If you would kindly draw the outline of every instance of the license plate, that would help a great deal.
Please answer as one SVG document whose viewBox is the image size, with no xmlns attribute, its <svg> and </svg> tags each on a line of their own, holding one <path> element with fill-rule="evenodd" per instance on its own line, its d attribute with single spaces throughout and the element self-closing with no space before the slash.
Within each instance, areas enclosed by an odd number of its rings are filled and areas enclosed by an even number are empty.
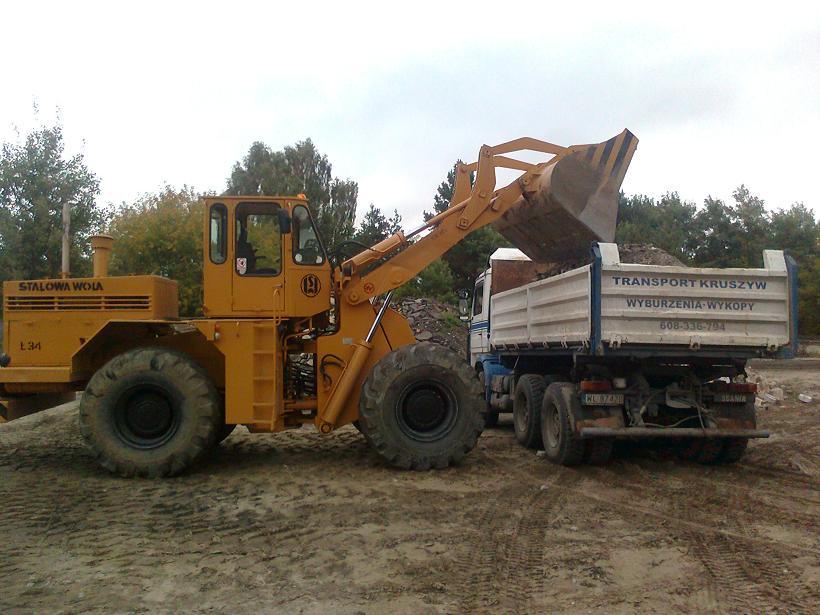
<svg viewBox="0 0 820 615">
<path fill-rule="evenodd" d="M 721 403 L 746 403 L 746 395 L 741 393 L 716 393 L 714 396 L 714 401 Z"/>
<path fill-rule="evenodd" d="M 583 405 L 600 405 L 609 406 L 624 405 L 624 395 L 617 393 L 584 393 L 581 399 Z"/>
</svg>

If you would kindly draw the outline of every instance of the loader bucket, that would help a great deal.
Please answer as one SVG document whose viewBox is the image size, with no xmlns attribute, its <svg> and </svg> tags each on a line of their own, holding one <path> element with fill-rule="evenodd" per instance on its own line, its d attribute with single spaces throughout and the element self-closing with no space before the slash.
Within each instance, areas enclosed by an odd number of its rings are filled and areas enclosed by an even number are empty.
<svg viewBox="0 0 820 615">
<path fill-rule="evenodd" d="M 543 171 L 523 189 L 522 195 L 494 225 L 501 234 L 535 262 L 554 262 L 587 255 L 592 241 L 613 242 L 617 220 L 619 190 L 639 140 L 627 129 L 618 135 L 600 144 L 574 146 L 545 165 Z"/>
</svg>

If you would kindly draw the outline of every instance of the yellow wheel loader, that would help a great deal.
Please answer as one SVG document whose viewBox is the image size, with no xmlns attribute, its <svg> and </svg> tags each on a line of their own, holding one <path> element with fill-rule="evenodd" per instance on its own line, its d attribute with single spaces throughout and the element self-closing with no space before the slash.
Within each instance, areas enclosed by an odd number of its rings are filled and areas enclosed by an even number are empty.
<svg viewBox="0 0 820 615">
<path fill-rule="evenodd" d="M 0 358 L 0 397 L 11 405 L 83 391 L 79 414 L 82 434 L 99 463 L 118 475 L 155 477 L 178 474 L 242 424 L 252 432 L 275 432 L 312 423 L 323 435 L 354 421 L 369 443 L 389 464 L 406 469 L 442 468 L 461 460 L 475 445 L 485 421 L 482 393 L 476 375 L 463 358 L 440 346 L 416 342 L 405 317 L 389 307 L 390 294 L 474 230 L 491 223 L 532 258 L 542 260 L 586 250 L 591 240 L 613 240 L 619 188 L 638 141 L 628 130 L 604 143 L 564 147 L 529 138 L 481 148 L 477 162 L 459 167 L 451 207 L 408 234 L 400 232 L 340 263 L 332 260 L 319 237 L 304 196 L 206 198 L 203 229 L 204 317 L 179 319 L 176 281 L 152 275 L 108 276 L 111 237 L 92 238 L 94 277 L 5 282 L 4 287 L 4 351 Z M 545 163 L 531 164 L 505 156 L 521 149 L 552 155 Z M 498 166 L 523 172 L 506 187 L 495 188 Z"/>
</svg>

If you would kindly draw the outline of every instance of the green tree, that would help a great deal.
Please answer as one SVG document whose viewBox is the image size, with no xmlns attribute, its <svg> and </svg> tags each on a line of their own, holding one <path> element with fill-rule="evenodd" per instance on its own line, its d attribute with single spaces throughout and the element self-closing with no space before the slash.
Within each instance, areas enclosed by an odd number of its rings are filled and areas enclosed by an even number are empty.
<svg viewBox="0 0 820 615">
<path fill-rule="evenodd" d="M 739 262 L 746 266 L 757 267 L 761 264 L 761 254 L 767 242 L 770 222 L 769 215 L 766 210 L 764 201 L 751 193 L 745 185 L 741 185 L 733 193 L 734 205 L 731 209 L 740 246 Z"/>
<path fill-rule="evenodd" d="M 782 209 L 774 211 L 771 215 L 770 229 L 766 231 L 764 242 L 766 248 L 775 249 L 788 249 L 793 256 L 799 261 L 817 255 L 820 250 L 820 223 L 816 220 L 813 212 L 802 203 L 795 203 L 788 210 Z"/>
<path fill-rule="evenodd" d="M 498 247 L 509 247 L 510 243 L 497 231 L 493 227 L 488 225 L 474 231 L 444 254 L 442 258 L 447 264 L 452 273 L 454 288 L 472 288 L 476 275 L 486 269 L 489 257 Z M 434 196 L 434 212 L 425 211 L 424 215 L 426 220 L 447 209 L 452 198 L 455 184 L 456 165 L 462 161 L 458 161 L 448 173 L 445 180 L 440 184 Z"/>
<path fill-rule="evenodd" d="M 109 232 L 116 239 L 112 255 L 111 270 L 113 275 L 152 274 L 164 276 L 179 281 L 180 314 L 184 316 L 200 315 L 202 311 L 202 230 L 203 202 L 191 187 L 183 186 L 180 190 L 167 186 L 157 194 L 146 194 L 134 203 L 121 206 L 115 213 L 110 223 Z"/>
<path fill-rule="evenodd" d="M 694 254 L 696 240 L 693 234 L 694 221 L 697 209 L 693 203 L 682 201 L 676 192 L 666 193 L 657 203 L 653 198 L 643 195 L 633 195 L 628 197 L 621 192 L 619 199 L 618 223 L 616 233 L 616 243 L 648 243 L 647 238 L 651 238 L 651 243 L 685 262 L 691 261 Z"/>
<path fill-rule="evenodd" d="M 401 230 L 401 216 L 395 209 L 393 216 L 388 219 L 374 204 L 370 204 L 368 210 L 363 217 L 354 237 L 355 240 L 367 246 L 371 246 Z"/>
<path fill-rule="evenodd" d="M 84 275 L 90 272 L 90 248 L 88 238 L 102 227 L 105 217 L 96 204 L 96 198 L 99 193 L 99 180 L 88 168 L 81 153 L 69 158 L 65 153 L 62 128 L 59 124 L 53 126 L 44 126 L 28 134 L 22 143 L 3 143 L 0 155 L 0 263 L 2 279 L 50 278 L 59 277 L 61 267 L 62 209 L 65 202 L 70 205 L 71 248 L 70 263 L 72 275 Z"/>
<path fill-rule="evenodd" d="M 816 255 L 805 257 L 798 262 L 798 277 L 799 281 L 798 294 L 798 328 L 801 335 L 813 337 L 820 337 L 820 256 Z"/>
<path fill-rule="evenodd" d="M 741 265 L 738 258 L 741 253 L 741 246 L 738 227 L 735 222 L 732 210 L 722 200 L 709 197 L 705 199 L 703 208 L 699 210 L 695 216 L 693 228 L 695 234 L 694 247 L 694 264 L 707 267 L 729 267 Z M 643 243 L 651 243 L 654 238 L 648 235 Z"/>
<path fill-rule="evenodd" d="M 436 259 L 417 276 L 398 289 L 394 295 L 398 300 L 407 297 L 418 297 L 433 298 L 453 304 L 457 303 L 457 297 L 455 290 L 454 276 L 447 262 L 442 259 Z"/>
<path fill-rule="evenodd" d="M 702 266 L 721 267 L 761 267 L 761 255 L 770 233 L 770 217 L 766 210 L 764 201 L 751 193 L 745 185 L 741 185 L 733 193 L 734 204 L 726 205 L 723 201 L 709 197 L 704 201 L 704 208 L 698 211 L 694 220 L 692 242 L 695 263 Z"/>
<path fill-rule="evenodd" d="M 767 247 L 774 249 L 786 249 L 797 260 L 799 281 L 798 292 L 799 314 L 799 327 L 801 334 L 809 336 L 820 336 L 820 224 L 811 210 L 801 203 L 795 203 L 788 210 L 780 209 L 771 214 L 770 231 L 767 235 Z"/>
<path fill-rule="evenodd" d="M 332 166 L 326 155 L 320 154 L 310 139 L 306 139 L 276 152 L 262 142 L 254 142 L 243 160 L 235 164 L 228 182 L 226 193 L 232 195 L 288 195 L 305 194 L 324 243 L 331 250 L 342 241 L 353 236 L 359 185 L 355 181 L 333 178 Z"/>
</svg>

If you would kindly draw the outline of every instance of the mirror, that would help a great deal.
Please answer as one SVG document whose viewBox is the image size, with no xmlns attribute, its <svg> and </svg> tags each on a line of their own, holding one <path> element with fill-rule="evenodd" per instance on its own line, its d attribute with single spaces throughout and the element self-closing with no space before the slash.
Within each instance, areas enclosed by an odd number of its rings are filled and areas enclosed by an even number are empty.
<svg viewBox="0 0 820 615">
<path fill-rule="evenodd" d="M 469 301 L 470 293 L 468 289 L 460 289 L 457 291 L 458 299 L 458 305 L 459 317 L 461 321 L 469 321 Z"/>
</svg>

